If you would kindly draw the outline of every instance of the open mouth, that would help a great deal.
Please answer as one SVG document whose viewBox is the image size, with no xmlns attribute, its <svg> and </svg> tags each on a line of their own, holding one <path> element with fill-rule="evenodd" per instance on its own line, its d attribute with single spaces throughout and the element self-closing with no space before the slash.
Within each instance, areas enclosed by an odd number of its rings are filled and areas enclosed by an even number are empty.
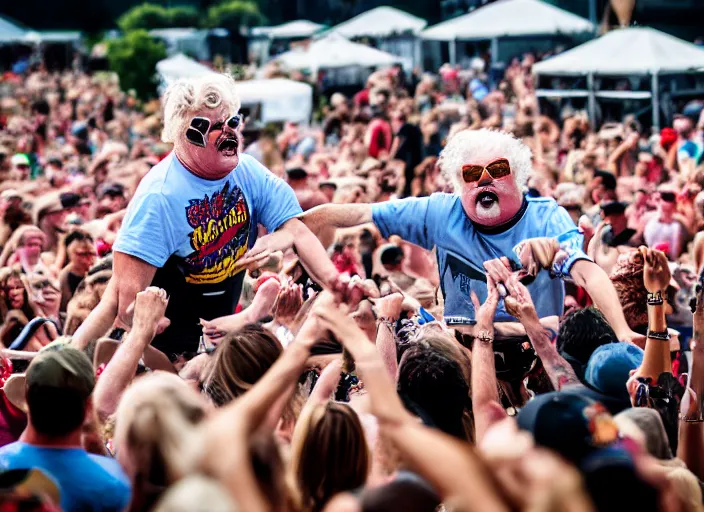
<svg viewBox="0 0 704 512">
<path fill-rule="evenodd" d="M 226 156 L 234 156 L 237 152 L 238 146 L 238 142 L 237 138 L 232 137 L 228 137 L 223 139 L 217 146 L 217 150 L 222 153 Z"/>
<path fill-rule="evenodd" d="M 495 193 L 488 191 L 484 191 L 477 195 L 476 202 L 484 208 L 491 208 L 494 204 L 498 202 L 498 197 Z"/>
</svg>

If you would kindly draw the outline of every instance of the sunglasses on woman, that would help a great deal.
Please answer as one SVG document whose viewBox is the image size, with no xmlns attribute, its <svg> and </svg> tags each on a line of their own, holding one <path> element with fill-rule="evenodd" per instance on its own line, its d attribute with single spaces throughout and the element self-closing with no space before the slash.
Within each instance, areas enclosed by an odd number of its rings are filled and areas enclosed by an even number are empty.
<svg viewBox="0 0 704 512">
<path fill-rule="evenodd" d="M 485 169 L 493 179 L 498 179 L 507 176 L 511 174 L 511 168 L 508 160 L 503 157 L 492 162 L 485 166 L 471 164 L 462 166 L 462 174 L 463 180 L 467 183 L 473 183 L 479 181 Z"/>
<path fill-rule="evenodd" d="M 200 147 L 206 147 L 207 141 L 207 135 L 209 131 L 216 130 L 221 130 L 225 124 L 233 130 L 237 128 L 241 122 L 241 118 L 239 115 L 235 115 L 224 121 L 217 122 L 211 125 L 210 119 L 202 117 L 194 117 L 191 121 L 189 128 L 186 131 L 186 138 L 193 144 Z"/>
</svg>

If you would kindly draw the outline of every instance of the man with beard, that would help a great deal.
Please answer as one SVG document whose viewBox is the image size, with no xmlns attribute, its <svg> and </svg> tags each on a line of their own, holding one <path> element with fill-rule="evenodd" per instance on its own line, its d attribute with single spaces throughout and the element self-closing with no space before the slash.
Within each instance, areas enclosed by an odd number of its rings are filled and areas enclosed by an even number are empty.
<svg viewBox="0 0 704 512">
<path fill-rule="evenodd" d="M 154 167 L 141 182 L 130 204 L 114 246 L 114 275 L 101 301 L 73 338 L 79 347 L 106 333 L 116 319 L 117 328 L 128 328 L 131 323 L 130 307 L 138 293 L 150 285 L 164 288 L 171 297 L 166 315 L 171 325 L 153 341 L 154 346 L 172 357 L 197 350 L 201 331 L 201 321 L 233 314 L 241 292 L 245 264 L 257 258 L 243 258 L 250 248 L 263 257 L 274 251 L 293 246 L 313 279 L 325 286 L 339 291 L 341 283 L 337 272 L 317 239 L 296 216 L 302 211 L 291 188 L 250 156 L 238 153 L 242 135 L 238 134 L 240 102 L 232 78 L 222 75 L 210 76 L 173 83 L 165 93 L 163 141 L 175 144 L 173 152 Z M 259 240 L 255 249 L 259 223 L 271 234 Z"/>
<path fill-rule="evenodd" d="M 525 263 L 525 240 L 538 238 L 553 240 L 543 246 L 547 254 L 539 255 L 538 245 L 529 247 L 549 272 L 536 272 L 535 268 L 529 269 L 534 278 L 528 286 L 540 317 L 560 316 L 563 311 L 565 294 L 562 279 L 570 279 L 586 289 L 596 304 L 604 313 L 621 340 L 631 339 L 636 335 L 628 328 L 616 293 L 608 277 L 582 250 L 583 238 L 566 211 L 550 198 L 530 198 L 523 193 L 531 168 L 531 151 L 520 141 L 507 133 L 485 130 L 459 132 L 452 138 L 440 156 L 440 166 L 447 179 L 454 187 L 454 193 L 436 193 L 426 198 L 410 198 L 374 204 L 322 205 L 306 213 L 302 219 L 318 236 L 327 237 L 326 229 L 347 227 L 374 222 L 385 239 L 394 234 L 428 250 L 436 248 L 441 290 L 444 296 L 444 320 L 448 325 L 473 326 L 476 322 L 471 296 L 473 291 L 483 303 L 487 296 L 486 274 L 490 275 L 497 284 L 505 283 L 513 271 Z M 496 322 L 515 321 L 500 301 L 495 317 Z"/>
</svg>

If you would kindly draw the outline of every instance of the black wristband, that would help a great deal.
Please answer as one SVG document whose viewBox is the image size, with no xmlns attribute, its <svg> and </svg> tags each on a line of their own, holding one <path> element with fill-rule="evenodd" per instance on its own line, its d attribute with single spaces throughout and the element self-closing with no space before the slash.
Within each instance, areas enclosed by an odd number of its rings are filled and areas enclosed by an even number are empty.
<svg viewBox="0 0 704 512">
<path fill-rule="evenodd" d="M 661 341 L 669 341 L 670 339 L 670 335 L 669 331 L 654 331 L 648 330 L 647 333 L 647 338 L 648 338 Z"/>
<path fill-rule="evenodd" d="M 665 302 L 660 291 L 653 293 L 648 293 L 647 296 L 647 305 L 652 306 L 661 305 Z"/>
</svg>

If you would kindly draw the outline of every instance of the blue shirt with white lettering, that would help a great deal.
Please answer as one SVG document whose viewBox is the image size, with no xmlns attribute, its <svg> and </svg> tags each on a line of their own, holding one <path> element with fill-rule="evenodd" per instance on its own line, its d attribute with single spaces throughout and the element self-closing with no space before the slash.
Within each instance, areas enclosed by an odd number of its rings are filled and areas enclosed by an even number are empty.
<svg viewBox="0 0 704 512">
<path fill-rule="evenodd" d="M 514 248 L 525 239 L 541 237 L 557 238 L 568 257 L 562 259 L 548 272 L 542 271 L 528 287 L 540 317 L 562 315 L 564 304 L 564 285 L 561 278 L 568 278 L 571 267 L 577 260 L 590 258 L 582 251 L 583 236 L 575 226 L 568 213 L 552 199 L 526 197 L 522 210 L 509 225 L 494 231 L 477 226 L 466 215 L 458 195 L 437 192 L 429 197 L 397 200 L 373 205 L 373 220 L 384 238 L 395 235 L 429 250 L 436 248 L 441 290 L 444 298 L 444 319 L 447 324 L 475 324 L 475 314 L 470 292 L 475 292 L 482 303 L 487 297 L 486 277 L 483 262 L 505 256 L 519 266 Z M 496 322 L 516 320 L 505 311 L 504 303 L 500 301 L 495 318 Z"/>
</svg>

